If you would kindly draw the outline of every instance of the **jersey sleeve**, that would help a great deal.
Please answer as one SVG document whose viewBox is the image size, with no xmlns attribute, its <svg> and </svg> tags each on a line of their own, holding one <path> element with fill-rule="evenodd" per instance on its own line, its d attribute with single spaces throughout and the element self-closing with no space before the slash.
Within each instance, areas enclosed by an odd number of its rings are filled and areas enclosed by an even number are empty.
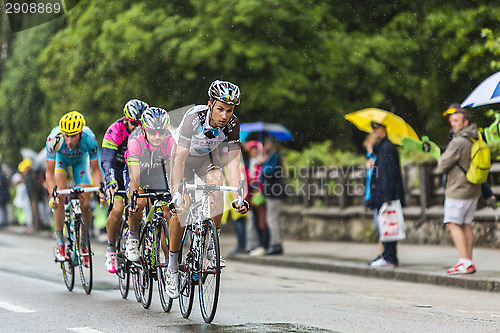
<svg viewBox="0 0 500 333">
<path fill-rule="evenodd" d="M 116 166 L 115 160 L 117 152 L 117 150 L 112 149 L 104 147 L 102 148 L 101 159 L 101 166 L 103 171 L 106 184 L 107 184 L 111 181 L 116 179 L 115 174 L 115 164 Z"/>
<path fill-rule="evenodd" d="M 89 155 L 90 160 L 93 160 L 98 159 L 98 144 L 97 139 L 95 135 L 90 128 L 89 128 L 85 126 L 83 130 L 84 134 L 87 138 L 86 139 L 86 145 L 87 151 Z"/>
<path fill-rule="evenodd" d="M 166 154 L 169 159 L 171 158 L 173 147 L 175 142 L 173 137 L 170 133 L 170 131 L 169 131 L 166 138 L 167 143 L 166 148 Z"/>
<path fill-rule="evenodd" d="M 134 137 L 130 137 L 127 146 L 127 150 L 126 157 L 127 165 L 131 166 L 132 165 L 140 165 L 139 159 L 140 159 L 141 152 L 141 148 L 140 143 L 135 135 Z"/>
<path fill-rule="evenodd" d="M 118 150 L 118 147 L 121 142 L 118 142 L 119 136 L 118 138 L 119 133 L 120 133 L 116 123 L 113 123 L 107 130 L 103 139 L 102 146 L 102 148 L 106 148 L 114 150 Z"/>
<path fill-rule="evenodd" d="M 51 131 L 51 132 L 47 138 L 46 143 L 46 158 L 51 160 L 55 160 L 57 151 L 59 150 L 64 141 L 64 139 L 62 135 L 58 129 L 58 126 Z"/>
<path fill-rule="evenodd" d="M 241 148 L 240 131 L 240 123 L 238 118 L 234 117 L 233 118 L 228 125 L 228 130 L 229 128 L 227 139 L 228 137 L 228 149 L 229 151 L 234 150 L 240 150 Z"/>
<path fill-rule="evenodd" d="M 191 144 L 191 140 L 194 133 L 194 122 L 198 121 L 198 117 L 196 112 L 192 112 L 194 113 L 188 114 L 186 115 L 182 122 L 181 127 L 177 130 L 179 130 L 179 134 L 178 138 L 177 145 L 185 148 L 190 149 Z M 190 112 L 189 110 L 188 113 Z"/>
<path fill-rule="evenodd" d="M 117 128 L 116 123 L 113 123 L 108 129 L 103 139 L 102 147 L 101 160 L 101 166 L 104 172 L 104 176 L 106 184 L 115 179 L 115 172 L 116 158 L 118 151 L 118 143 L 116 137 Z"/>
</svg>

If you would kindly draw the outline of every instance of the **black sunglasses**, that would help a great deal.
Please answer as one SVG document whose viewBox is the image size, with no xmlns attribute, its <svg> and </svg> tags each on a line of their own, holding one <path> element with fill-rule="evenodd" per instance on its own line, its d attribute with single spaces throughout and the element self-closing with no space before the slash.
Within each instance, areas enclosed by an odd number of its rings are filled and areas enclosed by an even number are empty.
<svg viewBox="0 0 500 333">
<path fill-rule="evenodd" d="M 157 135 L 162 136 L 166 135 L 167 133 L 167 129 L 146 129 L 147 136 L 148 135 L 153 137 Z"/>
<path fill-rule="evenodd" d="M 381 127 L 385 127 L 383 125 L 373 122 L 371 124 L 371 128 L 373 129 L 377 129 Z"/>
<path fill-rule="evenodd" d="M 133 120 L 128 119 L 128 121 L 131 125 L 136 127 L 141 125 L 141 122 Z"/>
</svg>

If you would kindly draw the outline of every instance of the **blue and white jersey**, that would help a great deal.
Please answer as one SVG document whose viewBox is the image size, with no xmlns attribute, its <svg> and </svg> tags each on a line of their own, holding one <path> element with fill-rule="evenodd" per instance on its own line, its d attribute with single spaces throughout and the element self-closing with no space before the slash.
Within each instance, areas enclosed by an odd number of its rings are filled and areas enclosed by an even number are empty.
<svg viewBox="0 0 500 333">
<path fill-rule="evenodd" d="M 222 127 L 212 127 L 209 123 L 209 109 L 207 105 L 196 105 L 186 112 L 179 126 L 173 135 L 175 141 L 177 145 L 189 149 L 189 154 L 195 156 L 203 156 L 208 154 L 217 148 L 223 141 L 228 140 L 228 150 L 240 150 L 240 124 L 238 118 L 233 114 L 227 123 Z"/>
<path fill-rule="evenodd" d="M 55 160 L 57 154 L 69 161 L 79 161 L 83 158 L 89 156 L 90 160 L 98 159 L 98 144 L 95 135 L 89 127 L 84 126 L 82 136 L 80 141 L 75 148 L 69 149 L 65 142 L 59 126 L 58 127 L 53 128 L 48 137 L 46 143 L 46 158 L 48 159 Z"/>
</svg>

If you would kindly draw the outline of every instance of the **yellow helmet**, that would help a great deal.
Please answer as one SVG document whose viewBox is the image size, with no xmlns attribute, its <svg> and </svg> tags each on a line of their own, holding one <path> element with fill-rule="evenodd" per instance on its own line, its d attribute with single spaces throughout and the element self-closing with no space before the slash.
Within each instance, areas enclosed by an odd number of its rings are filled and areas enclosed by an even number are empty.
<svg viewBox="0 0 500 333">
<path fill-rule="evenodd" d="M 77 111 L 72 111 L 62 116 L 59 122 L 59 125 L 62 133 L 66 135 L 74 135 L 82 132 L 84 127 L 86 123 L 83 115 Z"/>
</svg>

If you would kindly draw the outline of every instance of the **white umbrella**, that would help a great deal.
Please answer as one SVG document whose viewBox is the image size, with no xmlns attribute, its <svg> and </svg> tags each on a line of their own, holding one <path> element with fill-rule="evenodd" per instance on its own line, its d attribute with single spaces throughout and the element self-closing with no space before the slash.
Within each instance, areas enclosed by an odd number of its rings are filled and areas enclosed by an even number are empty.
<svg viewBox="0 0 500 333">
<path fill-rule="evenodd" d="M 500 72 L 497 72 L 489 77 L 476 87 L 472 92 L 461 104 L 461 108 L 468 107 L 475 107 L 483 105 L 491 104 L 500 103 Z"/>
</svg>

